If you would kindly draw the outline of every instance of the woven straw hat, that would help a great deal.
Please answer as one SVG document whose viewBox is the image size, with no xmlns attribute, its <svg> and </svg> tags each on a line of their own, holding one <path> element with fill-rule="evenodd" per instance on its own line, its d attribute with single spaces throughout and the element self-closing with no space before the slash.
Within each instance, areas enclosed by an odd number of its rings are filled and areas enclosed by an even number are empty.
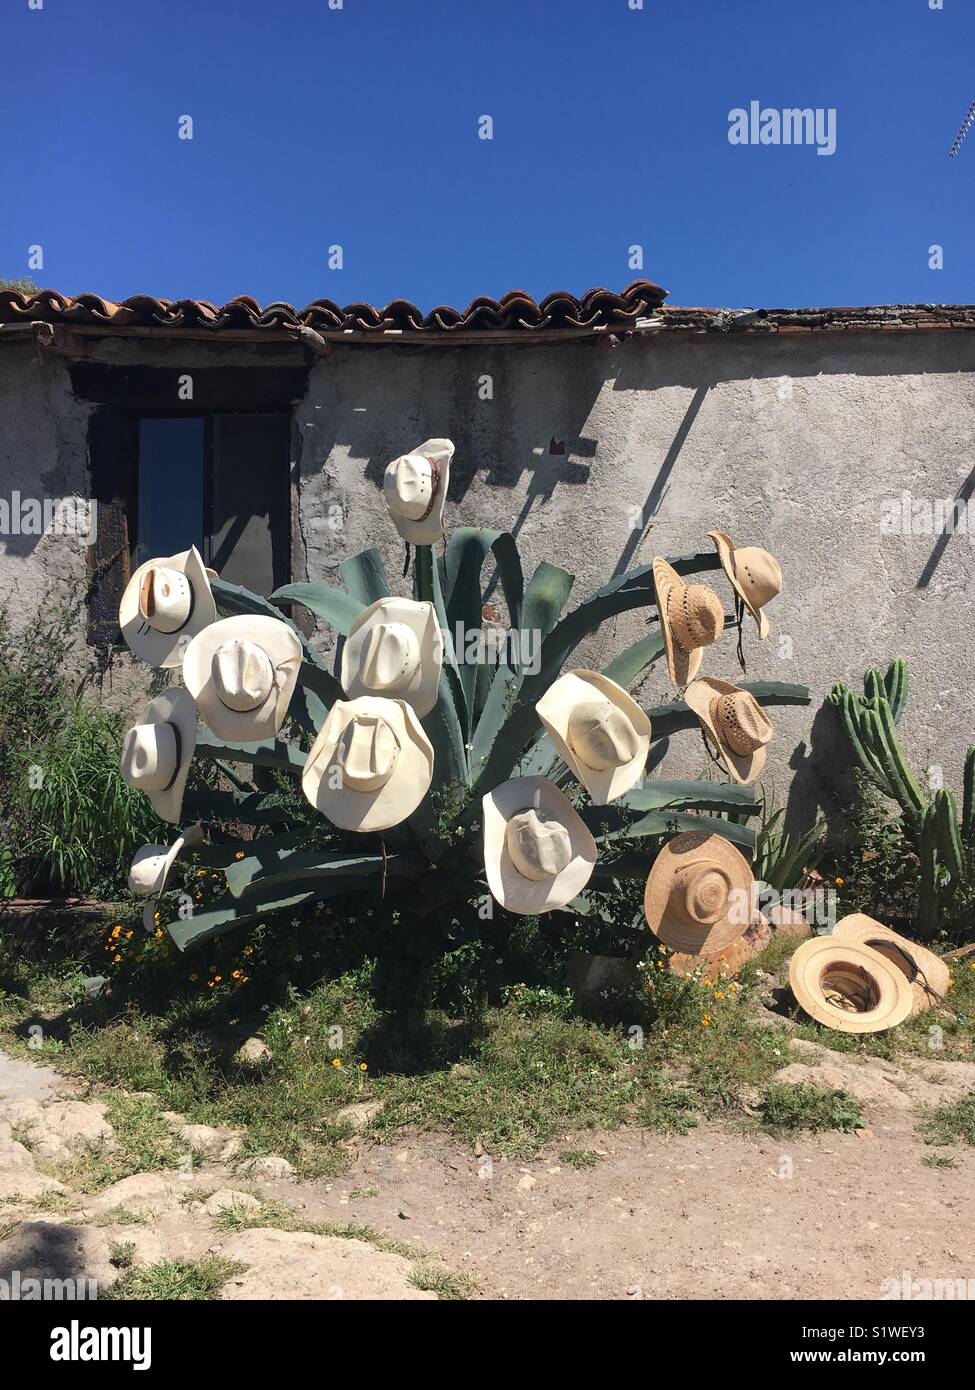
<svg viewBox="0 0 975 1390">
<path fill-rule="evenodd" d="M 948 991 L 949 969 L 943 960 L 919 944 L 904 937 L 864 914 L 852 914 L 836 922 L 831 938 L 861 942 L 888 959 L 904 974 L 911 988 L 913 999 L 912 1014 L 916 1014 L 941 1001 Z"/>
<path fill-rule="evenodd" d="M 755 888 L 750 867 L 738 850 L 726 839 L 714 833 L 690 832 L 673 837 L 661 850 L 650 871 L 645 890 L 644 907 L 647 923 L 657 937 L 675 950 L 694 956 L 719 953 L 744 933 L 754 916 Z"/>
<path fill-rule="evenodd" d="M 586 669 L 575 669 L 557 679 L 536 706 L 536 712 L 565 762 L 589 792 L 594 804 L 607 804 L 635 786 L 643 775 L 649 750 L 651 729 L 650 720 L 628 693 L 605 675 Z"/>
<path fill-rule="evenodd" d="M 443 655 L 442 633 L 432 604 L 387 596 L 376 601 L 362 612 L 351 627 L 342 651 L 341 675 L 343 688 L 350 698 L 366 696 L 404 699 L 421 718 L 430 713 L 437 703 Z"/>
<path fill-rule="evenodd" d="M 126 784 L 147 794 L 158 816 L 169 823 L 179 822 L 183 794 L 197 740 L 197 710 L 190 693 L 179 687 L 171 687 L 148 703 L 134 726 L 127 731 L 123 741 L 120 765 L 121 775 Z"/>
<path fill-rule="evenodd" d="M 284 721 L 297 681 L 302 657 L 301 643 L 295 631 L 284 621 L 267 616 L 246 614 L 215 621 L 193 639 L 186 651 L 183 663 L 183 681 L 198 703 L 203 720 L 220 739 L 253 742 L 275 736 Z"/>
<path fill-rule="evenodd" d="M 143 926 L 146 931 L 153 930 L 157 899 L 165 890 L 167 881 L 174 862 L 184 847 L 193 846 L 203 841 L 203 824 L 197 823 L 181 833 L 171 846 L 157 844 L 145 845 L 136 852 L 129 871 L 128 882 L 129 891 L 148 898 L 143 913 Z"/>
<path fill-rule="evenodd" d="M 692 683 L 685 693 L 685 702 L 695 713 L 713 737 L 722 761 L 735 782 L 745 784 L 753 781 L 764 768 L 768 746 L 774 736 L 773 725 L 752 693 L 727 682 L 712 678 L 700 678 Z"/>
<path fill-rule="evenodd" d="M 488 885 L 494 898 L 505 910 L 522 915 L 535 915 L 565 906 L 586 887 L 596 862 L 598 852 L 593 837 L 567 797 L 549 779 L 537 776 L 511 779 L 483 797 L 484 860 Z"/>
<path fill-rule="evenodd" d="M 703 584 L 686 585 L 673 568 L 662 557 L 655 557 L 652 567 L 658 610 L 665 643 L 667 662 L 671 677 L 676 685 L 683 686 L 695 677 L 700 668 L 703 648 L 717 641 L 724 629 L 724 614 L 720 599 L 713 589 Z"/>
<path fill-rule="evenodd" d="M 132 653 L 154 667 L 171 668 L 179 665 L 189 641 L 216 618 L 216 608 L 209 582 L 212 571 L 207 570 L 196 548 L 166 558 L 149 560 L 137 568 L 125 588 L 120 605 L 119 620 L 122 633 Z"/>
<path fill-rule="evenodd" d="M 384 476 L 384 495 L 392 519 L 400 536 L 410 544 L 433 544 L 444 536 L 443 513 L 454 446 L 449 439 L 432 439 L 424 442 L 411 452 L 396 459 L 387 466 Z"/>
<path fill-rule="evenodd" d="M 791 957 L 789 974 L 791 988 L 798 1003 L 809 1016 L 833 1030 L 856 1034 L 880 1032 L 897 1025 L 910 1016 L 913 1004 L 912 991 L 903 972 L 887 958 L 865 944 L 852 940 L 836 940 L 833 935 L 814 937 L 802 943 Z"/>
<path fill-rule="evenodd" d="M 769 621 L 761 609 L 781 592 L 782 574 L 778 561 L 767 551 L 759 547 L 736 547 L 728 535 L 719 531 L 708 531 L 708 535 L 715 542 L 722 565 L 733 586 L 758 625 L 760 638 L 764 640 L 770 633 Z"/>
</svg>

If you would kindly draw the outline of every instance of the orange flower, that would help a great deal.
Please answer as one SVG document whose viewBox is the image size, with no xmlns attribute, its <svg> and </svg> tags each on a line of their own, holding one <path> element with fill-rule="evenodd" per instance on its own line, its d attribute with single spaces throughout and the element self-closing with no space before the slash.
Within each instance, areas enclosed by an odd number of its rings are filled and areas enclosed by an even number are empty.
<svg viewBox="0 0 975 1390">
<path fill-rule="evenodd" d="M 243 851 L 237 851 L 235 854 L 235 859 L 238 860 L 244 859 L 245 855 Z"/>
</svg>

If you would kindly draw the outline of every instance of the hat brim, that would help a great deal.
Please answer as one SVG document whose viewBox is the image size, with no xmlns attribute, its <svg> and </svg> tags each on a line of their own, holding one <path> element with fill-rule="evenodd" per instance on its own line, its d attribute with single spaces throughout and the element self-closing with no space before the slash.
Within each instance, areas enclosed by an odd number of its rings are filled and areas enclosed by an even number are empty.
<svg viewBox="0 0 975 1390">
<path fill-rule="evenodd" d="M 171 687 L 150 701 L 139 716 L 138 724 L 171 723 L 178 729 L 180 746 L 180 760 L 176 775 L 171 785 L 160 791 L 145 791 L 158 816 L 169 823 L 179 823 L 184 791 L 197 740 L 197 708 L 189 692 L 181 687 Z M 136 791 L 144 789 L 131 784 Z"/>
<path fill-rule="evenodd" d="M 762 609 L 755 607 L 745 591 L 741 586 L 736 574 L 734 557 L 735 545 L 726 533 L 714 530 L 706 533 L 715 543 L 723 570 L 748 611 L 758 626 L 760 639 L 765 640 L 770 632 L 769 620 Z"/>
<path fill-rule="evenodd" d="M 673 568 L 661 557 L 653 559 L 652 568 L 659 620 L 664 639 L 667 665 L 672 681 L 679 687 L 685 686 L 694 679 L 700 669 L 703 657 L 703 649 L 697 648 L 688 653 L 681 651 L 676 642 L 667 614 L 668 594 L 685 588 L 683 581 Z"/>
<path fill-rule="evenodd" d="M 205 723 L 217 737 L 229 741 L 254 742 L 275 736 L 284 720 L 296 685 L 302 658 L 301 642 L 293 629 L 282 620 L 262 615 L 247 614 L 222 619 L 211 624 L 196 636 L 188 646 L 183 661 L 183 678 L 187 688 L 196 700 Z M 274 686 L 262 705 L 251 711 L 231 710 L 222 702 L 212 681 L 212 658 L 220 645 L 234 639 L 251 641 L 266 653 L 276 676 Z"/>
<path fill-rule="evenodd" d="M 443 658 L 443 638 L 434 608 L 430 603 L 387 597 L 375 601 L 358 616 L 350 629 L 342 650 L 341 672 L 343 689 L 349 698 L 370 697 L 401 699 L 411 706 L 418 717 L 422 718 L 431 712 L 437 703 Z M 417 639 L 420 651 L 419 667 L 407 687 L 388 692 L 378 691 L 364 683 L 360 675 L 363 646 L 371 629 L 384 621 L 402 622 L 410 627 Z"/>
<path fill-rule="evenodd" d="M 644 774 L 650 744 L 651 724 L 649 718 L 632 697 L 615 682 L 601 673 L 579 668 L 559 677 L 535 706 L 538 716 L 566 764 L 589 793 L 594 804 L 605 805 L 636 786 Z M 595 696 L 606 698 L 624 714 L 637 734 L 639 749 L 635 757 L 619 767 L 602 770 L 590 768 L 576 757 L 568 743 L 568 728 L 574 706 Z"/>
<path fill-rule="evenodd" d="M 664 846 L 651 867 L 644 894 L 644 911 L 649 926 L 660 941 L 677 951 L 695 956 L 718 954 L 745 933 L 754 915 L 757 891 L 749 864 L 737 849 L 721 835 L 704 832 L 686 832 L 675 837 Z M 723 916 L 707 927 L 692 927 L 676 919 L 668 910 L 674 879 L 681 870 L 697 862 L 713 862 L 723 869 L 731 881 L 728 908 Z M 749 903 L 749 910 L 743 913 L 740 906 L 742 897 Z"/>
<path fill-rule="evenodd" d="M 398 825 L 417 809 L 431 786 L 434 758 L 433 749 L 414 711 L 405 701 L 373 697 L 360 697 L 353 701 L 335 701 L 308 755 L 302 776 L 302 789 L 309 802 L 337 827 L 356 832 L 380 831 Z M 326 775 L 339 740 L 345 728 L 357 714 L 380 716 L 388 722 L 398 737 L 400 751 L 391 776 L 381 788 L 366 792 L 343 786 L 332 788 Z"/>
<path fill-rule="evenodd" d="M 412 545 L 432 545 L 444 536 L 443 515 L 449 482 L 451 461 L 454 453 L 454 443 L 445 439 L 431 439 L 410 450 L 409 453 L 435 459 L 440 466 L 440 476 L 438 484 L 432 495 L 432 506 L 427 516 L 420 520 L 413 520 L 391 510 L 390 515 L 400 537 Z"/>
<path fill-rule="evenodd" d="M 712 735 L 722 761 L 733 780 L 741 784 L 747 784 L 754 780 L 764 768 L 767 757 L 767 745 L 762 745 L 746 757 L 735 753 L 722 738 L 712 718 L 710 708 L 712 697 L 734 693 L 741 688 L 716 678 L 698 678 L 688 687 L 684 695 L 685 702 Z"/>
<path fill-rule="evenodd" d="M 808 1016 L 832 1030 L 854 1034 L 881 1032 L 899 1024 L 911 1015 L 914 996 L 905 976 L 888 958 L 864 944 L 853 939 L 836 941 L 833 935 L 813 937 L 800 945 L 790 960 L 790 985 L 797 1002 Z M 872 1009 L 859 1012 L 842 1010 L 826 999 L 822 984 L 823 973 L 830 968 L 841 969 L 844 965 L 866 973 L 874 985 L 878 1001 Z"/>
<path fill-rule="evenodd" d="M 158 874 L 152 886 L 147 890 L 133 890 L 139 892 L 144 891 L 147 899 L 143 912 L 143 927 L 148 933 L 154 929 L 158 900 L 166 890 L 169 876 L 176 859 L 183 849 L 201 843 L 203 839 L 203 830 L 202 823 L 197 822 L 179 835 L 166 852 Z"/>
<path fill-rule="evenodd" d="M 192 546 L 188 551 L 166 558 L 148 560 L 134 572 L 125 588 L 119 608 L 119 623 L 124 638 L 132 653 L 153 667 L 169 669 L 180 665 L 186 648 L 195 636 L 216 620 L 216 606 L 210 585 L 209 574 L 196 548 Z M 139 601 L 142 579 L 152 567 L 167 567 L 185 574 L 193 594 L 193 606 L 189 617 L 183 627 L 172 633 L 162 633 L 148 626 L 140 614 Z"/>
<path fill-rule="evenodd" d="M 593 837 L 566 796 L 544 776 L 510 779 L 482 798 L 485 871 L 489 888 L 496 901 L 506 910 L 519 915 L 537 915 L 564 907 L 584 889 L 592 874 L 597 858 L 597 848 Z M 568 831 L 572 856 L 568 865 L 552 878 L 539 881 L 528 879 L 517 870 L 507 850 L 506 837 L 508 823 L 517 813 L 534 808 L 544 811 L 559 821 Z"/>
<path fill-rule="evenodd" d="M 885 957 L 904 974 L 911 989 L 913 998 L 912 1014 L 916 1014 L 940 1002 L 947 994 L 949 983 L 949 969 L 943 960 L 919 944 L 904 937 L 864 914 L 851 914 L 837 922 L 831 934 L 832 939 L 852 940 L 864 944 Z"/>
</svg>

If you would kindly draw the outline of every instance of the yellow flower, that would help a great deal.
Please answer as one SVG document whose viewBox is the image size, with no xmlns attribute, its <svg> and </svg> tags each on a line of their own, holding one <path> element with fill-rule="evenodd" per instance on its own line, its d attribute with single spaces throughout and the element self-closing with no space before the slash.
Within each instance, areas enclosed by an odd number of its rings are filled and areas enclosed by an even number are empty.
<svg viewBox="0 0 975 1390">
<path fill-rule="evenodd" d="M 111 933 L 111 937 L 114 941 L 120 934 L 122 929 L 120 926 L 115 926 Z"/>
<path fill-rule="evenodd" d="M 703 1015 L 701 1021 L 704 1027 L 710 1026 L 711 1020 L 710 1015 Z"/>
<path fill-rule="evenodd" d="M 722 999 L 726 996 L 723 991 L 715 991 L 715 999 Z"/>
<path fill-rule="evenodd" d="M 163 934 L 164 934 L 162 929 L 157 929 L 154 934 L 156 939 L 162 938 Z"/>
<path fill-rule="evenodd" d="M 332 1063 L 333 1068 L 339 1068 L 343 1065 L 340 1058 L 333 1058 Z"/>
<path fill-rule="evenodd" d="M 838 885 L 842 885 L 846 882 L 843 877 L 837 876 L 835 879 L 835 883 Z"/>
<path fill-rule="evenodd" d="M 363 1062 L 359 1064 L 359 1071 L 365 1071 L 368 1069 L 366 1063 Z"/>
<path fill-rule="evenodd" d="M 243 954 L 248 955 L 253 953 L 253 946 L 248 946 L 243 949 Z"/>
<path fill-rule="evenodd" d="M 207 982 L 207 987 L 211 989 L 214 988 L 214 980 L 213 982 L 212 980 Z"/>
<path fill-rule="evenodd" d="M 238 860 L 244 859 L 245 855 L 243 851 L 237 851 L 235 854 L 235 859 Z"/>
<path fill-rule="evenodd" d="M 127 940 L 131 939 L 133 935 L 133 931 L 129 930 L 125 935 Z"/>
<path fill-rule="evenodd" d="M 113 963 L 118 963 L 122 961 L 122 956 L 119 954 L 115 954 L 113 957 Z"/>
<path fill-rule="evenodd" d="M 222 980 L 222 976 L 218 974 L 213 978 L 215 978 L 215 982 L 219 982 Z"/>
<path fill-rule="evenodd" d="M 189 976 L 191 982 L 196 982 L 198 979 L 198 974 L 195 972 Z"/>
<path fill-rule="evenodd" d="M 196 875 L 198 878 L 206 876 L 206 870 L 201 868 L 196 871 Z"/>
<path fill-rule="evenodd" d="M 242 973 L 238 970 L 234 970 L 232 973 L 232 978 L 239 979 Z"/>
</svg>

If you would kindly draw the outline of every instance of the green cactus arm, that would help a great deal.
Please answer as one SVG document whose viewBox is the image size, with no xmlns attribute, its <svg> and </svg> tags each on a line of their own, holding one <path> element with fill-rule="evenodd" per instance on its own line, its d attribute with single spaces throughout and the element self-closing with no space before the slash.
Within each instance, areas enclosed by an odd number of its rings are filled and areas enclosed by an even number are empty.
<svg viewBox="0 0 975 1390">
<path fill-rule="evenodd" d="M 886 797 L 896 799 L 893 787 L 889 781 L 879 759 L 874 753 L 867 729 L 861 730 L 860 721 L 857 716 L 856 699 L 850 690 L 844 688 L 844 693 L 839 702 L 838 706 L 853 753 L 862 770 Z"/>
<path fill-rule="evenodd" d="M 890 705 L 885 698 L 880 698 L 876 713 L 891 762 L 896 784 L 904 787 L 908 800 L 902 803 L 911 815 L 916 817 L 927 806 L 927 801 L 912 774 L 905 758 L 899 741 Z"/>
<path fill-rule="evenodd" d="M 970 747 L 965 757 L 963 780 L 963 803 L 961 829 L 962 838 L 966 846 L 970 848 L 975 840 L 975 747 Z"/>
<path fill-rule="evenodd" d="M 936 834 L 934 808 L 929 806 L 923 814 L 919 842 L 921 873 L 918 892 L 918 933 L 925 940 L 934 936 L 940 920 L 940 902 L 938 890 L 937 838 Z"/>
<path fill-rule="evenodd" d="M 953 794 L 947 788 L 938 792 L 934 798 L 935 814 L 938 844 L 941 857 L 952 878 L 953 884 L 957 886 L 965 878 L 966 866 L 965 859 L 958 827 L 957 808 Z"/>
<path fill-rule="evenodd" d="M 891 661 L 884 679 L 884 686 L 895 724 L 899 722 L 906 706 L 909 686 L 909 674 L 906 661 L 901 658 L 897 658 Z"/>
</svg>

